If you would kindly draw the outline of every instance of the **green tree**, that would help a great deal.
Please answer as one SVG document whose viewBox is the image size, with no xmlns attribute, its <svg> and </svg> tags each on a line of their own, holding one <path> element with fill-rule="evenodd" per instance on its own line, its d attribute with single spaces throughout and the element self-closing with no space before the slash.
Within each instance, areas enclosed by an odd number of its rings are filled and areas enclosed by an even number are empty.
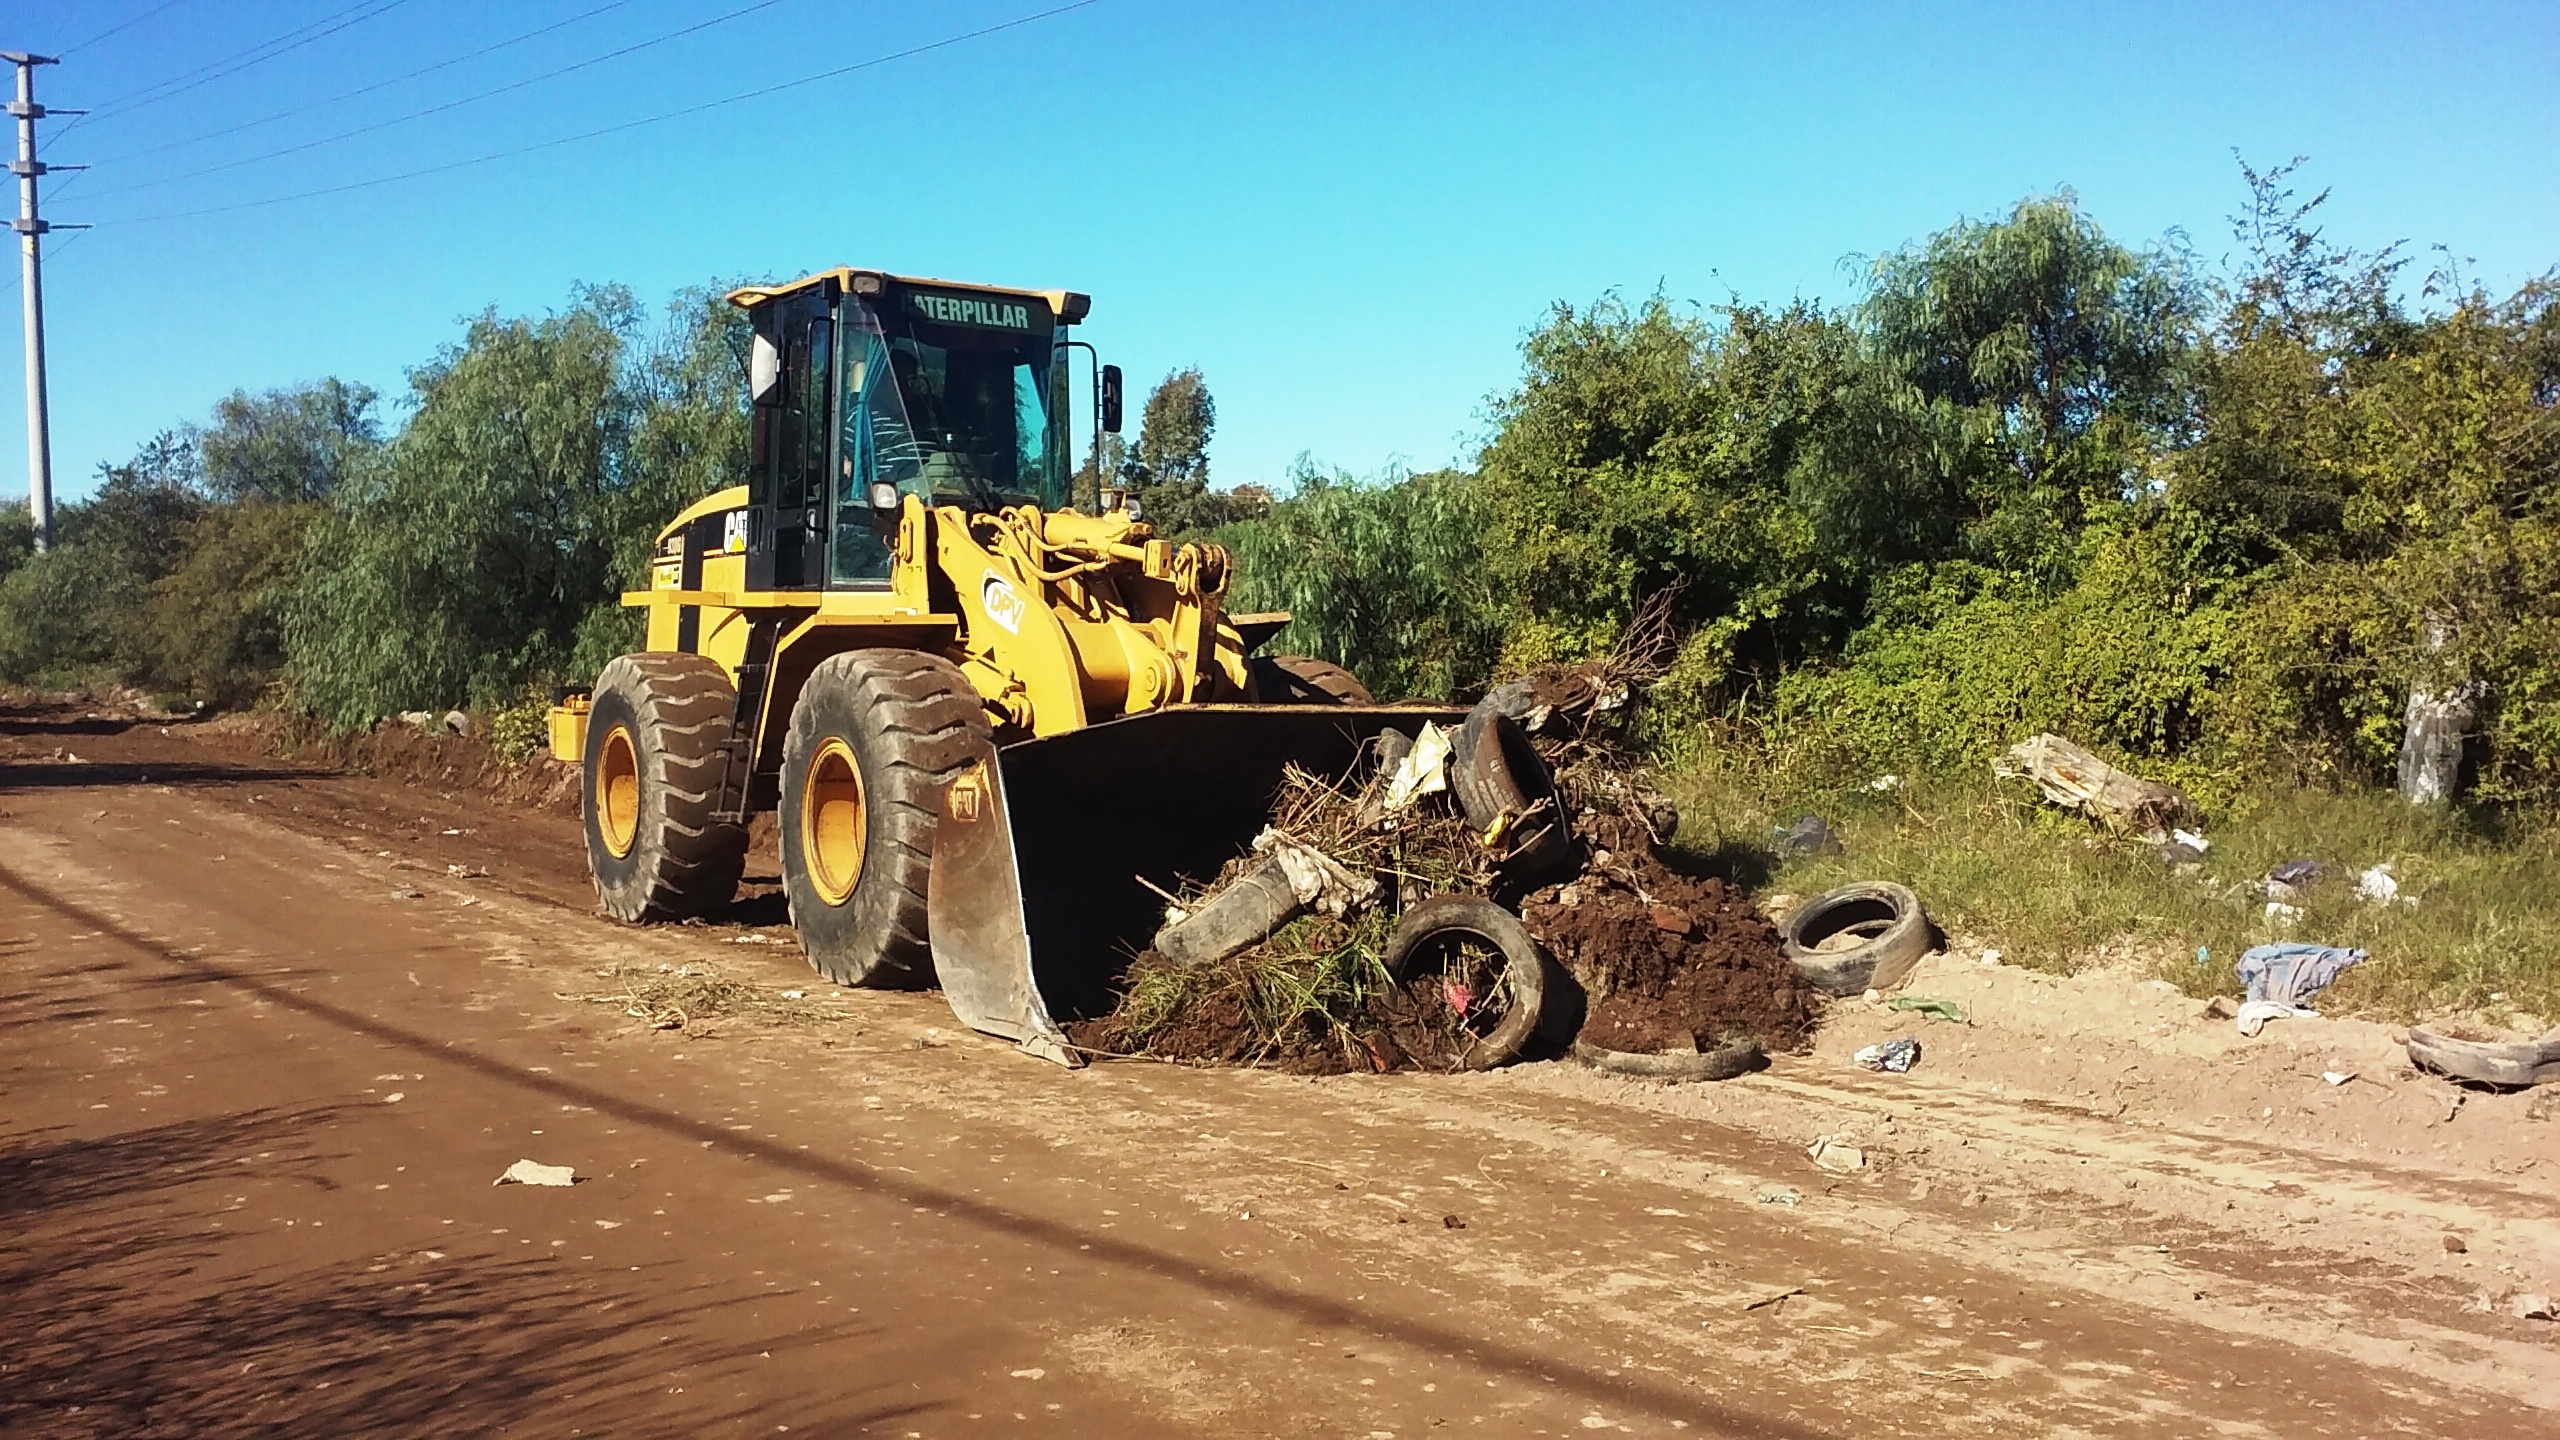
<svg viewBox="0 0 2560 1440">
<path fill-rule="evenodd" d="M 1120 478 L 1158 533 L 1173 538 L 1192 538 L 1232 521 L 1249 517 L 1255 507 L 1250 496 L 1240 504 L 1230 495 L 1210 489 L 1208 447 L 1216 422 L 1214 401 L 1197 366 L 1171 372 L 1151 390 L 1143 407 L 1140 432 L 1119 465 Z"/>
<path fill-rule="evenodd" d="M 236 390 L 215 405 L 214 423 L 196 437 L 206 490 L 217 500 L 235 501 L 253 498 L 285 504 L 324 500 L 335 491 L 356 455 L 380 443 L 380 431 L 372 410 L 378 397 L 372 388 L 331 378 L 309 385 L 274 390 L 255 396 Z"/>
<path fill-rule="evenodd" d="M 1449 698 L 1482 686 L 1491 674 L 1500 645 L 1503 612 L 1487 585 L 1484 558 L 1487 513 L 1473 477 L 1451 470 L 1365 483 L 1317 470 L 1303 458 L 1293 470 L 1294 489 L 1262 518 L 1233 523 L 1216 534 L 1236 551 L 1239 572 L 1229 607 L 1238 612 L 1286 610 L 1293 620 L 1272 646 L 1273 652 L 1313 655 L 1347 666 L 1383 698 Z"/>
<path fill-rule="evenodd" d="M 2001 221 L 1966 221 L 1874 262 L 1857 319 L 1881 384 L 1867 387 L 1851 424 L 1872 432 L 1901 430 L 1902 462 L 1920 472 L 1897 488 L 1912 497 L 1929 496 L 1956 517 L 1966 555 L 2058 585 L 2068 580 L 2084 524 L 2153 490 L 2158 450 L 2182 439 L 2189 367 L 2203 294 L 2183 251 L 2172 244 L 2137 253 L 2109 239 L 2066 192 L 2022 201 Z"/>
</svg>

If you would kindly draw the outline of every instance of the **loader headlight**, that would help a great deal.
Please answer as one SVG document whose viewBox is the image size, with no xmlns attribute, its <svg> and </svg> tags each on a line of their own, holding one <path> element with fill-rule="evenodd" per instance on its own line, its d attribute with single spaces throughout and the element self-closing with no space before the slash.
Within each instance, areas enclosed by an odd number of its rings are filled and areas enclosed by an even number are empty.
<svg viewBox="0 0 2560 1440">
<path fill-rule="evenodd" d="M 875 510 L 893 510 L 899 507 L 900 495 L 894 483 L 887 481 L 873 481 L 869 487 L 869 502 Z"/>
<path fill-rule="evenodd" d="M 1144 509 L 1140 501 L 1133 495 L 1125 498 L 1122 508 L 1128 521 L 1135 523 L 1144 522 Z"/>
</svg>

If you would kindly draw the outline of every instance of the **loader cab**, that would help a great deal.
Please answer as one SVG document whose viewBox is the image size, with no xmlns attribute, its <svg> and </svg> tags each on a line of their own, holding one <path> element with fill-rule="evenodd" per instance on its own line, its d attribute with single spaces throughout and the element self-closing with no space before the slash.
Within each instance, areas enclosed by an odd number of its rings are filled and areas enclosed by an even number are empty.
<svg viewBox="0 0 2560 1440">
<path fill-rule="evenodd" d="M 916 280 L 865 271 L 833 271 L 786 286 L 752 288 L 730 296 L 752 315 L 750 492 L 746 579 L 749 590 L 887 588 L 898 504 L 905 496 L 982 513 L 1026 504 L 1050 511 L 1066 505 L 1071 471 L 1067 416 L 1066 328 L 1086 312 L 1086 297 L 1068 292 L 1026 292 Z"/>
</svg>

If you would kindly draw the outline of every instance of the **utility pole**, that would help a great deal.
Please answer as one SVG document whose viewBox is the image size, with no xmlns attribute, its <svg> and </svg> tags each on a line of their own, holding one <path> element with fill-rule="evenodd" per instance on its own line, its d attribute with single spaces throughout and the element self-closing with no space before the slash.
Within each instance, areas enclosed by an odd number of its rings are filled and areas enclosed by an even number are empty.
<svg viewBox="0 0 2560 1440">
<path fill-rule="evenodd" d="M 35 66 L 56 63 L 54 58 L 19 52 L 0 52 L 17 70 L 16 98 L 7 108 L 18 124 L 18 154 L 10 169 L 20 180 L 20 212 L 13 225 L 20 238 L 22 257 L 22 295 L 25 323 L 25 368 L 28 412 L 29 506 L 38 551 L 48 549 L 52 541 L 50 463 L 41 288 L 41 237 L 52 228 L 78 229 L 84 226 L 51 227 L 39 215 L 39 179 L 50 170 L 85 169 L 81 166 L 49 166 L 37 159 L 36 123 L 49 112 L 34 101 L 33 78 Z M 58 115 L 84 112 L 55 111 Z"/>
</svg>

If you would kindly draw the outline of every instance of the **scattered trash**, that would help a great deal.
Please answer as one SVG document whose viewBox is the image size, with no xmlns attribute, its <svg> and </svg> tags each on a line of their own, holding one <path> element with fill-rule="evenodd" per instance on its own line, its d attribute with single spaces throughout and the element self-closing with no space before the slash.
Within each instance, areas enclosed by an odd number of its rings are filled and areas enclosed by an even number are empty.
<svg viewBox="0 0 2560 1440">
<path fill-rule="evenodd" d="M 1446 791 L 1448 787 L 1447 764 L 1452 752 L 1452 743 L 1449 734 L 1435 723 L 1426 722 L 1394 770 L 1385 789 L 1380 809 L 1386 815 L 1400 814 L 1422 796 Z"/>
<path fill-rule="evenodd" d="M 2555 1308 L 2555 1302 L 2550 1295 L 2538 1293 L 2520 1293 L 2512 1298 L 2509 1304 L 2510 1314 L 2519 1319 L 2546 1320 L 2560 1319 L 2560 1308 Z"/>
<path fill-rule="evenodd" d="M 490 872 L 486 867 L 468 866 L 457 864 L 448 864 L 446 868 L 448 874 L 458 878 L 479 878 L 488 876 Z"/>
<path fill-rule="evenodd" d="M 1895 996 L 1882 1001 L 1887 1009 L 1917 1013 L 1926 1018 L 1961 1024 L 1971 1024 L 1965 1011 L 1953 1002 L 1938 999 L 1904 996 Z"/>
<path fill-rule="evenodd" d="M 1442 1221 L 1444 1228 L 1452 1230 L 1463 1230 L 1468 1228 L 1466 1220 L 1454 1214 L 1444 1214 Z"/>
<path fill-rule="evenodd" d="M 1009 1372 L 1011 1378 L 1023 1379 L 1036 1381 L 1045 1378 L 1045 1369 L 1040 1367 L 1030 1367 Z"/>
<path fill-rule="evenodd" d="M 1983 951 L 1980 962 L 1983 966 L 1997 966 L 2003 963 L 2003 952 L 1995 948 L 1988 948 Z"/>
<path fill-rule="evenodd" d="M 2264 908 L 2265 918 L 2283 925 L 2289 926 L 2302 919 L 2304 913 L 2299 907 L 2280 901 L 2268 901 Z"/>
<path fill-rule="evenodd" d="M 2325 1083 L 2333 1087 L 2341 1086 L 2356 1078 L 2356 1072 L 2323 1071 L 2321 1077 Z"/>
<path fill-rule="evenodd" d="M 1777 1292 L 1748 1301 L 1742 1307 L 1745 1312 L 1756 1311 L 1779 1303 L 1789 1298 L 1806 1293 L 1802 1287 L 1789 1287 Z"/>
<path fill-rule="evenodd" d="M 2172 829 L 2201 827 L 2203 814 L 2190 798 L 2174 787 L 2142 779 L 2111 766 L 2083 748 L 2057 735 L 2043 732 L 2011 748 L 1993 766 L 1995 777 L 2031 779 L 2048 800 L 2159 844 L 2170 843 Z"/>
<path fill-rule="evenodd" d="M 1842 854 L 1843 846 L 1825 820 L 1815 815 L 1804 815 L 1791 826 L 1779 832 L 1773 847 L 1779 854 L 1794 857 Z"/>
<path fill-rule="evenodd" d="M 788 989 L 780 992 L 780 998 L 788 1000 L 799 1000 L 805 998 L 806 991 L 799 989 Z"/>
<path fill-rule="evenodd" d="M 2369 958 L 2366 950 L 2288 942 L 2251 947 L 2242 954 L 2236 968 L 2248 1001 L 2276 1001 L 2300 1007 L 2331 984 L 2342 971 Z"/>
<path fill-rule="evenodd" d="M 575 1184 L 575 1177 L 572 1167 L 541 1164 L 529 1159 L 518 1159 L 491 1184 L 498 1185 L 513 1183 L 533 1186 L 566 1187 Z"/>
<path fill-rule="evenodd" d="M 1865 1158 L 1862 1150 L 1835 1136 L 1825 1136 L 1818 1139 L 1809 1147 L 1808 1154 L 1819 1168 L 1839 1173 L 1853 1172 L 1864 1167 Z"/>
<path fill-rule="evenodd" d="M 2264 883 L 2264 889 L 2269 896 L 2279 899 L 2294 898 L 2318 886 L 2334 872 L 2334 867 L 2316 859 L 2301 858 L 2284 862 L 2270 871 Z"/>
<path fill-rule="evenodd" d="M 2317 1018 L 2317 1012 L 2311 1008 L 2277 1001 L 2259 1000 L 2240 1004 L 2235 1016 L 2237 1027 L 2242 1036 L 2255 1038 L 2269 1020 L 2287 1018 Z"/>
<path fill-rule="evenodd" d="M 1916 1037 L 1905 1036 L 1862 1048 L 1853 1055 L 1852 1060 L 1859 1067 L 1877 1072 L 1905 1073 L 1912 1069 L 1921 1056 L 1921 1047 Z"/>
<path fill-rule="evenodd" d="M 2535 1040 L 2504 1044 L 2463 1041 L 2412 1028 L 2405 1046 L 2412 1063 L 2423 1070 L 2486 1085 L 2520 1089 L 2560 1081 L 2560 1029 L 2551 1030 Z"/>
<path fill-rule="evenodd" d="M 1871 791 L 1880 793 L 1898 791 L 1906 787 L 1906 781 L 1897 774 L 1886 773 L 1869 782 L 1867 788 Z"/>
<path fill-rule="evenodd" d="M 2201 834 L 2185 828 L 2173 828 L 2169 834 L 2172 845 L 2185 847 L 2195 852 L 2199 857 L 2210 848 L 2211 842 Z"/>
<path fill-rule="evenodd" d="M 2359 875 L 2353 894 L 2360 900 L 2377 904 L 2398 903 L 2414 906 L 2417 902 L 2415 896 L 2403 896 L 2400 882 L 2394 873 L 2392 862 L 2385 861 L 2368 868 Z"/>
<path fill-rule="evenodd" d="M 2160 847 L 2154 853 L 2161 864 L 2174 868 L 2199 865 L 2203 858 L 2203 850 L 2182 842 L 2174 842 Z"/>
<path fill-rule="evenodd" d="M 1782 1205 L 1793 1207 L 1800 1203 L 1801 1197 L 1793 1188 L 1775 1187 L 1760 1191 L 1755 1198 L 1757 1203 Z"/>
<path fill-rule="evenodd" d="M 398 888 L 390 892 L 392 898 L 408 900 L 424 899 L 424 892 L 413 888 Z"/>
<path fill-rule="evenodd" d="M 2199 944 L 2196 949 L 2195 962 L 2200 967 L 2209 967 L 2211 963 L 2211 955 L 2209 946 Z"/>
</svg>

